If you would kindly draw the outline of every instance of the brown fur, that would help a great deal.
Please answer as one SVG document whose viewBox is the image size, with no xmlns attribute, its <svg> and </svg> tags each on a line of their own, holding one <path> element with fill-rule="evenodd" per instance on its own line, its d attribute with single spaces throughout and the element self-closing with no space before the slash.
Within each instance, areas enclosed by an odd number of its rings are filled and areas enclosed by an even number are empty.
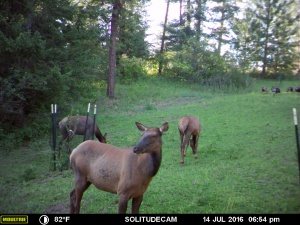
<svg viewBox="0 0 300 225">
<path fill-rule="evenodd" d="M 86 118 L 88 117 L 84 116 L 73 116 L 71 117 L 66 117 L 62 119 L 59 123 L 59 129 L 62 135 L 62 138 L 59 143 L 58 150 L 58 156 L 60 156 L 60 151 L 62 142 L 63 142 L 66 138 L 68 143 L 73 139 L 74 135 L 82 135 L 86 134 L 86 138 L 87 139 L 91 139 L 92 135 L 95 134 L 95 135 L 100 142 L 104 143 L 108 142 L 106 140 L 106 132 L 103 136 L 97 124 L 95 124 L 94 134 L 93 131 L 93 118 L 89 117 L 88 120 L 86 131 L 86 133 L 85 132 Z M 70 149 L 68 146 L 68 151 L 70 154 Z"/>
<path fill-rule="evenodd" d="M 132 198 L 132 213 L 138 213 L 144 195 L 152 179 L 157 173 L 161 163 L 162 153 L 162 134 L 168 130 L 168 123 L 164 123 L 160 128 L 148 128 L 141 124 L 136 122 L 138 129 L 143 131 L 141 139 L 132 149 L 126 148 L 119 148 L 108 144 L 104 144 L 89 140 L 82 143 L 74 150 L 70 156 L 70 160 L 75 178 L 75 188 L 71 191 L 70 196 L 71 213 L 79 213 L 80 209 L 80 203 L 84 192 L 92 183 L 97 188 L 104 191 L 119 194 L 119 200 L 118 213 L 126 213 L 128 202 Z"/>
<path fill-rule="evenodd" d="M 178 128 L 180 136 L 180 150 L 181 154 L 180 163 L 184 165 L 184 158 L 186 154 L 189 142 L 192 149 L 195 158 L 198 158 L 197 151 L 198 145 L 198 141 L 201 129 L 201 125 L 197 117 L 191 116 L 184 116 L 179 120 L 178 124 Z"/>
</svg>

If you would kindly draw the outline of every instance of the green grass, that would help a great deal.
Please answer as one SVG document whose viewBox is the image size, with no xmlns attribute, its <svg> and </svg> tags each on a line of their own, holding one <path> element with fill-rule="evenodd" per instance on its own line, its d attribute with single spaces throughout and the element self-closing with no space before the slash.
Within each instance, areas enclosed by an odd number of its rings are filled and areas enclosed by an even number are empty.
<svg viewBox="0 0 300 225">
<path fill-rule="evenodd" d="M 299 177 L 292 109 L 296 108 L 300 115 L 300 93 L 286 93 L 287 86 L 300 86 L 299 81 L 254 81 L 252 86 L 243 91 L 213 92 L 208 88 L 180 83 L 176 83 L 156 78 L 149 78 L 128 86 L 116 85 L 116 99 L 111 101 L 106 100 L 104 89 L 97 93 L 99 97 L 97 121 L 103 133 L 108 132 L 108 142 L 119 147 L 132 146 L 139 140 L 140 132 L 135 125 L 136 121 L 148 126 L 160 126 L 165 122 L 169 122 L 169 129 L 163 136 L 163 157 L 161 167 L 146 191 L 139 213 L 293 213 L 300 214 L 300 192 Z M 47 136 L 18 149 L 1 149 L 0 192 L 0 213 L 69 213 L 69 194 L 73 187 L 73 175 L 70 169 L 51 172 L 51 150 Z M 184 166 L 180 166 L 179 137 L 177 126 L 180 116 L 191 114 L 199 117 L 202 127 L 198 150 L 199 158 L 195 160 L 189 147 Z M 113 194 L 101 191 L 92 186 L 84 193 L 80 213 L 117 213 L 118 196 Z M 260 89 L 264 84 L 269 88 L 274 85 L 281 87 L 282 93 L 274 95 L 270 92 L 263 94 Z M 72 140 L 71 147 L 73 148 L 82 141 L 82 135 Z M 68 158 L 64 150 L 59 166 Z"/>
</svg>

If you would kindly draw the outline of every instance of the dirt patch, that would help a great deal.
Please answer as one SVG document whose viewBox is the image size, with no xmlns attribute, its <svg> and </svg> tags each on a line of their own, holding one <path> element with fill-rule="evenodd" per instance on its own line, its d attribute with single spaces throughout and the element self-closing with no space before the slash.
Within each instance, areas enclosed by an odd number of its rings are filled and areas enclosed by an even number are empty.
<svg viewBox="0 0 300 225">
<path fill-rule="evenodd" d="M 58 203 L 59 204 L 49 206 L 46 210 L 46 213 L 51 214 L 69 214 L 70 212 L 70 205 L 69 201 L 65 201 Z"/>
</svg>

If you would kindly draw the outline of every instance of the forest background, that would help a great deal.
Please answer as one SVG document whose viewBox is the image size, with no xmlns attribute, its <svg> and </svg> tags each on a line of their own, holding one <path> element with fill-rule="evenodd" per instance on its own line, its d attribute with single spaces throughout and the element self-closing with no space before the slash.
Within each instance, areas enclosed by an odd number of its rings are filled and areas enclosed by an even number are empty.
<svg viewBox="0 0 300 225">
<path fill-rule="evenodd" d="M 233 91 L 245 88 L 250 85 L 253 78 L 272 79 L 299 79 L 299 26 L 299 2 L 290 0 L 254 0 L 244 1 L 206 0 L 168 0 L 164 21 L 161 27 L 160 46 L 156 48 L 146 40 L 148 26 L 146 7 L 150 0 L 55 0 L 51 1 L 37 0 L 2 0 L 0 6 L 0 141 L 14 140 L 9 145 L 19 145 L 43 133 L 48 134 L 49 124 L 44 121 L 49 117 L 51 103 L 58 103 L 60 116 L 65 116 L 76 111 L 73 107 L 80 101 L 88 99 L 97 104 L 100 98 L 93 89 L 107 87 L 106 99 L 111 102 L 118 98 L 115 94 L 115 83 L 129 85 L 146 76 L 166 78 L 188 84 L 195 83 L 212 90 Z M 180 7 L 178 19 L 168 20 L 168 6 L 176 2 Z"/>
</svg>

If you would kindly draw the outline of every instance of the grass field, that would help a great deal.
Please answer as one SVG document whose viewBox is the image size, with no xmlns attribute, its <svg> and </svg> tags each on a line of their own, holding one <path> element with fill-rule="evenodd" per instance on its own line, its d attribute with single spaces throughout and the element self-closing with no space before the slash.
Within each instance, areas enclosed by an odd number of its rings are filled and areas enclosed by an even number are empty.
<svg viewBox="0 0 300 225">
<path fill-rule="evenodd" d="M 108 142 L 119 147 L 132 146 L 139 140 L 140 132 L 135 125 L 136 121 L 148 126 L 160 127 L 164 122 L 169 122 L 169 129 L 163 136 L 163 155 L 161 167 L 146 191 L 139 213 L 267 213 L 300 214 L 300 192 L 299 175 L 292 109 L 297 108 L 299 122 L 300 106 L 300 93 L 286 93 L 287 86 L 300 86 L 299 81 L 263 81 L 255 80 L 250 87 L 242 91 L 214 91 L 195 85 L 188 85 L 154 78 L 150 78 L 128 86 L 116 85 L 116 100 L 109 101 L 104 97 L 105 89 L 95 93 L 98 98 L 98 109 L 97 122 L 102 133 L 108 132 Z M 73 172 L 69 169 L 51 171 L 51 150 L 48 133 L 45 137 L 29 142 L 19 149 L 1 149 L 0 174 L 0 213 L 69 213 L 69 194 L 73 187 Z M 190 114 L 199 117 L 202 125 L 198 149 L 198 159 L 195 160 L 189 147 L 184 166 L 180 166 L 179 136 L 177 124 L 181 116 Z M 118 196 L 113 194 L 97 190 L 93 185 L 84 194 L 81 206 L 81 213 L 117 213 Z M 261 85 L 271 86 L 276 85 L 283 91 L 279 94 L 261 93 Z M 72 149 L 82 141 L 82 136 L 78 136 L 71 143 Z M 58 169 L 68 158 L 64 150 L 61 160 L 57 162 Z M 83 106 L 78 106 L 78 110 L 84 115 L 87 103 Z"/>
</svg>

